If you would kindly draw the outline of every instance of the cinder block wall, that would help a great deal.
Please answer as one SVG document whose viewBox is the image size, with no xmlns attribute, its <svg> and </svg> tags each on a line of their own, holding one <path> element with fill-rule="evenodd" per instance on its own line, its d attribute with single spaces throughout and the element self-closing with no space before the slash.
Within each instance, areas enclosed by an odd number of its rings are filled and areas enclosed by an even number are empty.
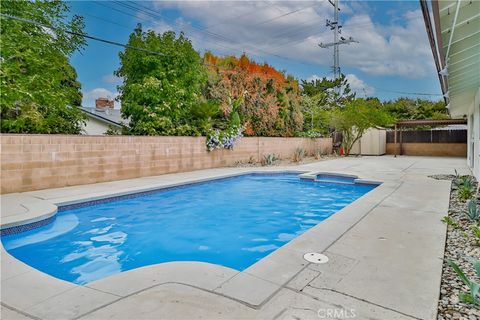
<svg viewBox="0 0 480 320">
<path fill-rule="evenodd" d="M 332 140 L 328 138 L 313 139 L 305 138 L 283 138 L 249 137 L 240 139 L 233 150 L 222 149 L 209 152 L 205 149 L 205 137 L 156 137 L 134 136 L 87 136 L 65 135 L 27 135 L 1 134 L 1 193 L 9 193 L 125 179 L 233 165 L 236 161 L 248 161 L 251 157 L 258 161 L 265 155 L 274 153 L 283 158 L 290 158 L 296 148 L 302 148 L 311 154 L 320 149 L 328 154 L 332 152 Z"/>
<path fill-rule="evenodd" d="M 441 156 L 450 157 L 467 157 L 467 143 L 402 143 L 402 154 L 410 156 L 434 156 L 443 157 Z M 386 148 L 386 152 L 390 155 L 394 154 L 395 148 L 395 143 L 387 143 Z M 397 147 L 397 154 L 399 154 L 400 149 L 400 145 L 398 142 Z"/>
</svg>

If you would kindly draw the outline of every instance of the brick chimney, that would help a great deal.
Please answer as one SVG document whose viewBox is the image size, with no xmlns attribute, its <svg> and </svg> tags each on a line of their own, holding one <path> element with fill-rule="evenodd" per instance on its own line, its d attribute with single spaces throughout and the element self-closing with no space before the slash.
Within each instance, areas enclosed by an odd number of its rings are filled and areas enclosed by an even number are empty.
<svg viewBox="0 0 480 320">
<path fill-rule="evenodd" d="M 97 98 L 95 101 L 95 105 L 96 109 L 109 109 L 107 108 L 113 109 L 114 107 L 114 100 L 111 100 L 107 98 Z"/>
</svg>

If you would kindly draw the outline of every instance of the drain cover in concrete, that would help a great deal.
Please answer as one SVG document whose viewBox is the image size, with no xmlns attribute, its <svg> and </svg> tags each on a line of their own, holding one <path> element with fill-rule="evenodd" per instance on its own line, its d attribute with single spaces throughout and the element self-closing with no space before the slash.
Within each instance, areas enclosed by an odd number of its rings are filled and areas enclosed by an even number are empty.
<svg viewBox="0 0 480 320">
<path fill-rule="evenodd" d="M 326 263 L 330 260 L 329 259 L 326 255 L 318 253 L 313 252 L 311 253 L 307 253 L 304 255 L 304 259 L 311 263 L 320 264 Z"/>
</svg>

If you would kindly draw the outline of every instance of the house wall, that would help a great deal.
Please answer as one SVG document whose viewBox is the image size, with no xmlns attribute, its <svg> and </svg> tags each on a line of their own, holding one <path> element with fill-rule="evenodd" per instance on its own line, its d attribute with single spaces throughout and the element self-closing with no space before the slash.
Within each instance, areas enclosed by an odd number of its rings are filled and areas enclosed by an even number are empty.
<svg viewBox="0 0 480 320">
<path fill-rule="evenodd" d="M 104 135 L 107 130 L 108 130 L 108 126 L 106 123 L 92 117 L 88 117 L 85 125 L 83 128 L 85 134 L 88 135 Z"/>
<path fill-rule="evenodd" d="M 155 137 L 133 136 L 87 136 L 65 135 L 23 135 L 1 134 L 1 193 L 7 193 L 102 182 L 140 177 L 234 165 L 237 161 L 247 161 L 252 158 L 258 161 L 268 154 L 276 154 L 283 158 L 291 158 L 296 148 L 302 148 L 311 153 L 320 149 L 326 153 L 332 153 L 332 138 L 311 139 L 307 138 L 284 138 L 250 137 L 240 139 L 233 150 L 222 149 L 209 152 L 205 149 L 205 137 Z"/>
<path fill-rule="evenodd" d="M 467 162 L 476 178 L 480 180 L 480 88 L 479 88 L 471 105 L 467 115 L 469 132 L 468 130 L 468 151 Z"/>
</svg>

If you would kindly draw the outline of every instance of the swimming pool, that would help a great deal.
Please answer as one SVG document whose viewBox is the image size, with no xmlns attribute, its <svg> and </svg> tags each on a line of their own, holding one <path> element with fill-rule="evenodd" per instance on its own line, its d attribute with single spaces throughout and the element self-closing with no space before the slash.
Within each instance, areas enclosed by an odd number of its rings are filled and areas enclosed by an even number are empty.
<svg viewBox="0 0 480 320">
<path fill-rule="evenodd" d="M 298 174 L 279 173 L 275 174 L 249 174 L 178 187 L 61 208 L 53 223 L 28 231 L 11 235 L 2 236 L 3 245 L 8 252 L 18 259 L 39 270 L 58 278 L 78 284 L 84 284 L 113 274 L 143 266 L 173 261 L 199 261 L 213 263 L 239 270 L 243 270 L 373 189 L 375 185 L 321 182 L 300 179 Z"/>
</svg>

